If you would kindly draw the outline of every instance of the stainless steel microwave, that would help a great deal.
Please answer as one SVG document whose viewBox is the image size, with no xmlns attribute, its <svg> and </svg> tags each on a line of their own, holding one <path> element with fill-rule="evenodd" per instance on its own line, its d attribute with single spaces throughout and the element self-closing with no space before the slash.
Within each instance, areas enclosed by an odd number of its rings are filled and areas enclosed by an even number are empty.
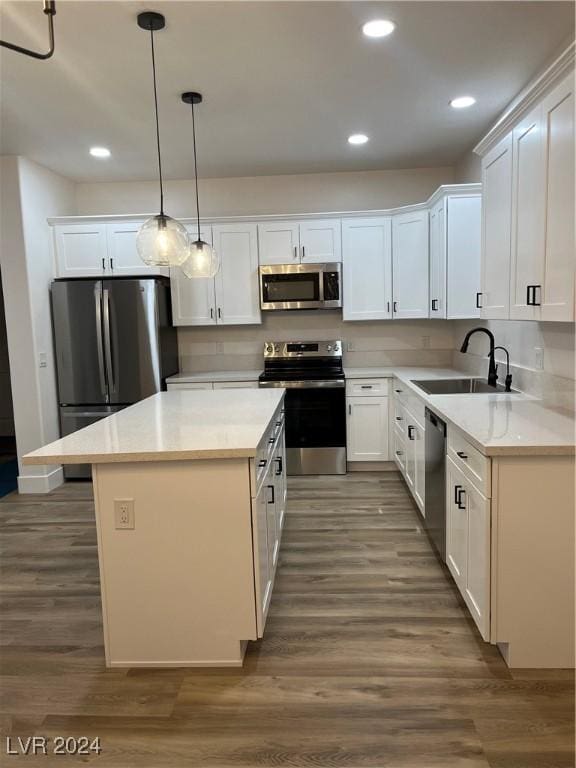
<svg viewBox="0 0 576 768">
<path fill-rule="evenodd" d="M 331 309 L 342 307 L 341 263 L 309 263 L 307 264 L 285 264 L 260 266 L 260 304 L 262 310 Z"/>
</svg>

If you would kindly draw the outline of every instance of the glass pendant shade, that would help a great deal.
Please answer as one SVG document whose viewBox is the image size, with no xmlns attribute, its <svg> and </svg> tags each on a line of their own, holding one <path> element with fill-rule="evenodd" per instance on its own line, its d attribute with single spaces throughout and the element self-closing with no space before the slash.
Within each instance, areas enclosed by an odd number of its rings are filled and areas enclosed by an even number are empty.
<svg viewBox="0 0 576 768">
<path fill-rule="evenodd" d="M 149 219 L 143 224 L 137 234 L 136 245 L 139 256 L 146 265 L 159 267 L 181 266 L 189 257 L 190 242 L 187 230 L 181 223 L 168 216 L 160 214 Z"/>
<path fill-rule="evenodd" d="M 190 244 L 188 257 L 181 267 L 185 275 L 189 278 L 211 278 L 215 276 L 219 268 L 219 260 L 217 254 L 211 245 L 199 239 Z"/>
</svg>

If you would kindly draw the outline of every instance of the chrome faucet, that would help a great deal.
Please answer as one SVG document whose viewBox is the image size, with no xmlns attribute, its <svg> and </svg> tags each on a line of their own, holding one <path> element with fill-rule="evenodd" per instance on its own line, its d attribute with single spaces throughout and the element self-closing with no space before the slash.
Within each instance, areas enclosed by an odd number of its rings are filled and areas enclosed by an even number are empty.
<svg viewBox="0 0 576 768">
<path fill-rule="evenodd" d="M 460 349 L 460 353 L 466 353 L 468 350 L 469 340 L 472 335 L 478 332 L 482 332 L 488 335 L 490 342 L 488 379 L 487 380 L 488 385 L 496 388 L 497 384 L 497 367 L 495 361 L 495 341 L 494 336 L 491 331 L 483 327 L 478 327 L 471 330 L 467 333 Z"/>
</svg>

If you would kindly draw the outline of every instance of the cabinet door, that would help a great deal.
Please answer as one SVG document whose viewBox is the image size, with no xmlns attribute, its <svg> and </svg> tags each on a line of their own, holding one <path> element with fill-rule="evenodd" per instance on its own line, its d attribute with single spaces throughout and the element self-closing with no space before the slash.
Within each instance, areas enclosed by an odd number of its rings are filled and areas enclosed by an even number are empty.
<svg viewBox="0 0 576 768">
<path fill-rule="evenodd" d="M 388 397 L 347 397 L 347 461 L 385 461 L 389 460 L 388 441 Z"/>
<path fill-rule="evenodd" d="M 286 465 L 285 467 L 285 431 L 283 426 L 279 439 L 274 458 L 274 473 L 276 492 L 276 511 L 277 533 L 278 545 L 279 545 L 281 534 L 283 528 L 286 508 L 287 494 Z"/>
<path fill-rule="evenodd" d="M 447 198 L 446 279 L 446 318 L 451 319 L 460 319 L 480 317 L 480 311 L 477 300 L 481 287 L 481 195 L 460 196 Z"/>
<path fill-rule="evenodd" d="M 271 597 L 272 587 L 272 573 L 270 565 L 271 559 L 269 552 L 268 525 L 268 503 L 270 496 L 270 491 L 268 485 L 268 477 L 265 477 L 257 496 L 252 502 L 253 526 L 253 540 L 256 598 L 256 607 L 258 636 L 262 637 Z"/>
<path fill-rule="evenodd" d="M 94 224 L 56 224 L 55 229 L 55 248 L 57 276 L 61 278 L 86 277 L 100 277 L 107 274 L 108 258 L 106 224 L 102 223 Z"/>
<path fill-rule="evenodd" d="M 362 320 L 391 319 L 392 285 L 391 239 L 391 217 L 377 217 L 363 219 L 346 219 L 342 223 L 343 269 L 343 317 L 344 321 Z"/>
<path fill-rule="evenodd" d="M 429 229 L 430 235 L 430 318 L 446 318 L 446 229 L 445 225 L 446 219 L 446 200 L 442 199 L 435 204 L 430 211 Z"/>
<path fill-rule="evenodd" d="M 483 192 L 482 215 L 481 289 L 481 317 L 488 319 L 508 319 L 509 315 L 511 230 L 512 184 L 512 134 L 509 134 L 490 151 L 482 160 L 482 185 Z"/>
<path fill-rule="evenodd" d="M 538 308 L 528 304 L 532 297 L 529 293 L 530 286 L 542 285 L 542 275 L 545 233 L 544 229 L 545 189 L 544 159 L 545 141 L 541 104 L 520 122 L 513 130 L 513 176 L 512 199 L 512 238 L 510 280 L 510 319 L 536 319 L 539 312 Z"/>
<path fill-rule="evenodd" d="M 407 434 L 408 442 L 407 448 L 410 466 L 406 471 L 410 476 L 411 485 L 414 498 L 423 515 L 424 511 L 424 477 L 425 473 L 424 456 L 425 451 L 424 428 L 415 420 L 408 416 Z"/>
<path fill-rule="evenodd" d="M 454 579 L 462 594 L 465 592 L 467 576 L 468 546 L 468 525 L 466 504 L 464 502 L 465 491 L 467 483 L 464 476 L 451 460 L 447 457 L 446 464 L 446 561 Z"/>
<path fill-rule="evenodd" d="M 258 239 L 259 261 L 261 265 L 300 263 L 299 234 L 299 223 L 285 222 L 264 222 L 258 224 Z"/>
<path fill-rule="evenodd" d="M 299 226 L 300 234 L 301 262 L 306 263 L 340 262 L 342 258 L 341 233 L 341 221 L 337 219 L 328 219 L 324 220 L 314 220 L 303 222 Z"/>
<path fill-rule="evenodd" d="M 214 325 L 216 321 L 215 288 L 213 278 L 200 279 L 196 278 L 189 279 L 178 266 L 170 269 L 170 275 L 172 302 L 173 325 L 180 326 Z M 203 229 L 200 234 L 203 240 L 210 242 L 212 238 L 210 229 Z"/>
<path fill-rule="evenodd" d="M 428 211 L 419 211 L 412 213 L 393 216 L 392 222 L 393 313 L 396 319 L 425 318 L 429 317 L 429 254 Z"/>
<path fill-rule="evenodd" d="M 484 640 L 489 640 L 490 616 L 490 501 L 470 484 L 466 483 L 462 501 L 466 507 L 468 524 L 468 549 L 466 575 L 466 584 L 463 596 Z"/>
<path fill-rule="evenodd" d="M 276 491 L 277 491 L 274 475 L 274 469 L 268 473 L 268 478 L 265 482 L 266 494 L 267 536 L 267 541 L 269 564 L 269 569 L 272 581 L 278 558 L 279 544 L 277 513 L 278 500 Z"/>
<path fill-rule="evenodd" d="M 214 246 L 220 258 L 220 268 L 215 279 L 215 290 L 217 322 L 221 324 L 259 324 L 261 320 L 259 298 L 257 226 L 251 223 L 243 224 L 234 224 L 214 225 L 213 230 Z"/>
<path fill-rule="evenodd" d="M 574 187 L 574 76 L 571 75 L 545 98 L 542 106 L 546 137 L 545 169 L 546 233 L 542 286 L 539 298 L 541 304 L 539 315 L 541 320 L 574 321 L 574 285 L 575 259 L 574 212 L 575 208 Z"/>
<path fill-rule="evenodd" d="M 115 222 L 107 224 L 108 256 L 108 263 L 111 275 L 118 276 L 143 276 L 167 274 L 167 270 L 147 266 L 139 257 L 136 247 L 136 236 L 142 224 L 140 221 Z"/>
</svg>

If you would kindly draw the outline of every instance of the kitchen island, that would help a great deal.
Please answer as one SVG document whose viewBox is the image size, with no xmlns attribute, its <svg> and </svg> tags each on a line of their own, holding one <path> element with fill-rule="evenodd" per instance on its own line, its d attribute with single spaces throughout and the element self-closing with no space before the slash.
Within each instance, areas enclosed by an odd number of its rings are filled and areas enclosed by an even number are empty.
<svg viewBox="0 0 576 768">
<path fill-rule="evenodd" d="M 284 389 L 257 390 L 175 391 L 160 393 L 23 457 L 26 464 L 92 464 L 98 542 L 106 663 L 109 667 L 241 666 L 247 642 L 262 637 L 273 585 L 286 502 L 283 405 Z"/>
</svg>

